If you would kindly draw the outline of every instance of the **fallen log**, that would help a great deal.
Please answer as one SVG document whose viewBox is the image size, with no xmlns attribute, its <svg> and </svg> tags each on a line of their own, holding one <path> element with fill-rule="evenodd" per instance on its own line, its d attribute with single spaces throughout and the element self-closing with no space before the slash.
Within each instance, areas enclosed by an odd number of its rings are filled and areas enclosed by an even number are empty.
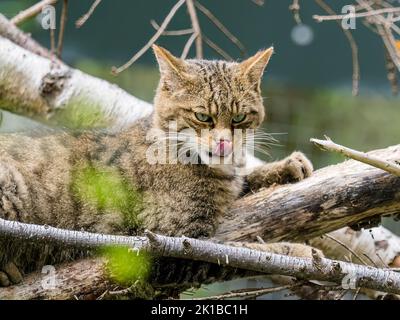
<svg viewBox="0 0 400 320">
<path fill-rule="evenodd" d="M 287 240 L 294 241 L 303 241 L 338 229 L 348 225 L 353 225 L 363 220 L 372 220 L 383 215 L 391 215 L 400 213 L 400 178 L 390 174 L 380 169 L 351 160 L 339 164 L 326 167 L 315 172 L 310 178 L 294 184 L 273 187 L 239 199 L 220 224 L 215 237 L 223 241 L 255 241 L 258 236 L 269 242 L 274 242 Z M 400 144 L 385 149 L 373 151 L 370 154 L 383 159 L 392 161 L 400 159 Z"/>
</svg>

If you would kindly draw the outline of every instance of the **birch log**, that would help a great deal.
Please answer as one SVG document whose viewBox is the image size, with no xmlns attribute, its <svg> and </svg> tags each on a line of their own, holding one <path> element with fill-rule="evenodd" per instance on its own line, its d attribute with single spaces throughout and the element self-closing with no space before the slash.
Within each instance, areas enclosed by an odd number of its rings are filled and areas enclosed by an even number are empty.
<svg viewBox="0 0 400 320">
<path fill-rule="evenodd" d="M 62 64 L 54 63 L 50 60 L 32 53 L 0 35 L 0 107 L 10 111 L 44 121 L 51 120 L 55 122 L 60 121 L 67 126 L 71 123 L 64 122 L 65 118 L 60 116 L 69 110 L 75 113 L 83 112 L 90 113 L 93 117 L 93 121 L 100 123 L 104 126 L 114 126 L 123 127 L 151 113 L 153 109 L 152 105 L 134 97 L 118 87 L 103 80 L 91 76 Z"/>
<path fill-rule="evenodd" d="M 301 258 L 275 254 L 243 247 L 223 245 L 209 241 L 180 237 L 168 237 L 148 232 L 146 237 L 132 237 L 94 234 L 85 232 L 63 230 L 51 227 L 26 224 L 0 219 L 0 233 L 7 235 L 16 235 L 12 232 L 17 228 L 19 231 L 18 235 L 24 239 L 30 236 L 30 240 L 48 240 L 87 246 L 120 245 L 128 245 L 131 249 L 147 252 L 155 256 L 175 258 L 205 262 L 263 273 L 284 275 L 310 279 L 334 282 L 340 284 L 348 278 L 358 286 L 396 294 L 400 294 L 400 274 L 389 269 L 381 269 L 322 258 L 316 255 L 312 258 Z M 6 289 L 0 289 L 0 298 L 8 298 Z"/>
</svg>

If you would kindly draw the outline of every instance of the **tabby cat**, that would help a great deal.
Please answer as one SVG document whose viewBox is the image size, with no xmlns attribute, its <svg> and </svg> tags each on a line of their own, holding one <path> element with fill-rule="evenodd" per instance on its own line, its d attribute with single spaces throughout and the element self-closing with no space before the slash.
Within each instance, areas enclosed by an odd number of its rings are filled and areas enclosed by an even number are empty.
<svg viewBox="0 0 400 320">
<path fill-rule="evenodd" d="M 160 70 L 161 77 L 154 101 L 155 110 L 151 117 L 140 120 L 127 129 L 111 132 L 104 130 L 86 131 L 77 133 L 61 132 L 40 133 L 36 135 L 10 134 L 0 135 L 0 218 L 38 224 L 44 224 L 62 228 L 112 234 L 140 234 L 145 228 L 166 235 L 197 237 L 211 237 L 215 231 L 217 220 L 241 194 L 268 186 L 299 181 L 311 175 L 313 169 L 309 160 L 301 152 L 295 152 L 284 160 L 266 164 L 261 162 L 244 176 L 242 171 L 250 167 L 245 151 L 235 152 L 237 146 L 243 146 L 247 139 L 246 132 L 260 126 L 264 119 L 264 108 L 260 88 L 261 77 L 273 53 L 273 48 L 261 51 L 241 63 L 221 61 L 197 60 L 183 60 L 175 57 L 164 48 L 153 46 Z M 5 286 L 21 281 L 21 274 L 31 271 L 44 264 L 68 259 L 68 255 L 47 245 L 39 247 L 7 239 L 0 239 L 0 285 Z M 177 148 L 177 160 L 188 155 L 197 162 L 168 161 L 162 164 L 152 159 L 151 147 L 165 141 L 169 142 L 167 150 Z M 260 249 L 283 253 L 288 253 L 288 244 L 265 244 Z M 299 255 L 309 255 L 310 248 L 293 245 L 288 254 Z M 166 135 L 150 135 L 155 130 Z M 239 138 L 234 133 L 238 131 L 244 132 Z M 171 121 L 175 127 L 171 133 Z"/>
</svg>

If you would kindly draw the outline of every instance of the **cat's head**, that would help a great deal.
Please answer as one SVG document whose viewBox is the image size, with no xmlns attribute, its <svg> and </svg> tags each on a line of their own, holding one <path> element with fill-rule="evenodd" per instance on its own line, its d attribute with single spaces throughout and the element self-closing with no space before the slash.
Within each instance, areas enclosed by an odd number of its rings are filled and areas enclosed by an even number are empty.
<svg viewBox="0 0 400 320">
<path fill-rule="evenodd" d="M 273 47 L 260 51 L 253 56 L 242 62 L 232 62 L 212 60 L 185 60 L 175 57 L 165 49 L 154 45 L 153 48 L 159 65 L 161 76 L 154 101 L 155 109 L 154 124 L 156 128 L 166 131 L 171 130 L 171 122 L 175 123 L 175 127 L 178 132 L 189 131 L 189 140 L 186 144 L 190 149 L 194 149 L 205 163 L 214 157 L 227 159 L 232 157 L 232 152 L 235 145 L 244 143 L 244 138 L 238 138 L 234 132 L 240 131 L 244 132 L 248 129 L 255 129 L 262 123 L 265 113 L 260 88 L 261 79 L 265 68 L 273 52 Z"/>
</svg>

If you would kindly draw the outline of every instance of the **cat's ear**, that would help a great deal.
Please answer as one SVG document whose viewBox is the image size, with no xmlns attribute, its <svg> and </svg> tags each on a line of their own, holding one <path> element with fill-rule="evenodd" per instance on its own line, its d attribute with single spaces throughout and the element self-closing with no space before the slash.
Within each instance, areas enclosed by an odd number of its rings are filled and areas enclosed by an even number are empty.
<svg viewBox="0 0 400 320">
<path fill-rule="evenodd" d="M 174 78 L 177 76 L 183 79 L 186 75 L 186 62 L 183 60 L 174 56 L 167 50 L 163 48 L 156 45 L 153 45 L 152 47 L 159 65 L 160 72 L 162 78 Z"/>
<path fill-rule="evenodd" d="M 260 80 L 267 65 L 271 57 L 274 52 L 274 47 L 269 48 L 258 52 L 256 54 L 249 58 L 239 64 L 240 73 L 244 76 L 247 76 L 254 81 Z"/>
</svg>

